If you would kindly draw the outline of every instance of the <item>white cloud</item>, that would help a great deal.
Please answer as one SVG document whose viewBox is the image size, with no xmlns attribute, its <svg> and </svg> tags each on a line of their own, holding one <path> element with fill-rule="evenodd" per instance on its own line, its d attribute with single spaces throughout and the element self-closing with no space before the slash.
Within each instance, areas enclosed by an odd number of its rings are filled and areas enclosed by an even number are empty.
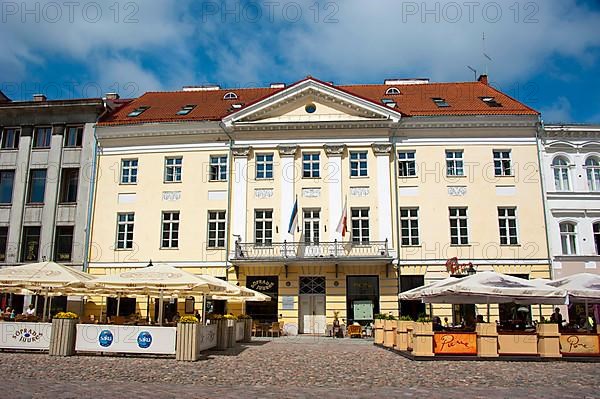
<svg viewBox="0 0 600 399">
<path fill-rule="evenodd" d="M 542 112 L 544 122 L 547 123 L 572 122 L 572 106 L 569 100 L 565 97 L 560 97 L 547 108 L 541 110 L 541 114 Z"/>
</svg>

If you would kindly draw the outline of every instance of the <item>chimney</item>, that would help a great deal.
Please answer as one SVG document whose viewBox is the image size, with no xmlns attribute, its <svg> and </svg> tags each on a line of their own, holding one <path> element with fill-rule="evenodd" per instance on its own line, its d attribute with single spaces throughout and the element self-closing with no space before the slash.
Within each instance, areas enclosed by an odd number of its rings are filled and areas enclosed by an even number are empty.
<svg viewBox="0 0 600 399">
<path fill-rule="evenodd" d="M 112 92 L 110 93 L 106 93 L 106 99 L 109 100 L 118 100 L 120 97 L 121 96 L 117 93 Z"/>
<path fill-rule="evenodd" d="M 36 102 L 42 102 L 47 101 L 47 97 L 43 94 L 34 94 L 33 97 L 33 101 Z"/>
<path fill-rule="evenodd" d="M 480 75 L 478 79 L 478 82 L 480 82 L 486 85 L 489 85 L 488 80 L 488 76 L 485 74 L 481 75 Z"/>
</svg>

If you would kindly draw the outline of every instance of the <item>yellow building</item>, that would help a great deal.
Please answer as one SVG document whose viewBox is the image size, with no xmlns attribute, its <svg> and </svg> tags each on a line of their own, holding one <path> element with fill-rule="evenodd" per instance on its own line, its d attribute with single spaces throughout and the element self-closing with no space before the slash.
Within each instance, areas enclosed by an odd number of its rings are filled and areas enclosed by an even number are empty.
<svg viewBox="0 0 600 399">
<path fill-rule="evenodd" d="M 224 90 L 217 87 L 190 87 L 178 92 L 146 93 L 100 123 L 96 131 L 100 148 L 95 192 L 89 271 L 98 275 L 124 268 L 142 267 L 152 260 L 227 279 L 272 295 L 271 303 L 247 303 L 246 312 L 263 321 L 283 320 L 289 333 L 323 333 L 337 312 L 346 323 L 369 323 L 375 313 L 413 314 L 427 311 L 419 304 L 398 302 L 398 292 L 447 276 L 446 259 L 457 257 L 460 264 L 472 262 L 476 271 L 489 269 L 531 277 L 548 277 L 548 257 L 536 141 L 538 113 L 490 87 L 485 76 L 477 82 L 435 84 L 424 80 L 387 80 L 381 85 L 337 86 L 309 77 L 290 86 L 276 84 L 268 88 Z M 462 318 L 477 310 L 440 307 L 436 314 Z M 147 303 L 131 301 L 126 307 L 145 314 Z M 166 312 L 185 311 L 182 298 Z M 240 305 L 229 304 L 227 311 L 242 312 Z M 211 303 L 212 311 L 225 311 L 220 303 Z M 90 300 L 88 312 L 99 311 Z"/>
</svg>

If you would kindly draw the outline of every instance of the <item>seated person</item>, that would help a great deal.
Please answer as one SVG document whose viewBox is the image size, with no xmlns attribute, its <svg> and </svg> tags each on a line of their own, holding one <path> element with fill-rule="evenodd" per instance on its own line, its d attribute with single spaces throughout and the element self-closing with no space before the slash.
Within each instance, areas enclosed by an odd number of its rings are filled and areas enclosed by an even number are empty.
<svg viewBox="0 0 600 399">
<path fill-rule="evenodd" d="M 30 304 L 28 307 L 28 309 L 26 311 L 26 315 L 31 316 L 31 315 L 35 315 L 36 311 L 34 304 Z"/>
<path fill-rule="evenodd" d="M 176 323 L 179 322 L 179 321 L 181 317 L 179 312 L 175 312 L 177 313 L 173 316 L 172 322 Z"/>
<path fill-rule="evenodd" d="M 476 318 L 476 323 L 485 323 L 483 315 L 477 315 Z"/>
<path fill-rule="evenodd" d="M 433 331 L 443 331 L 444 329 L 444 327 L 442 325 L 441 320 L 439 316 L 435 316 L 433 319 Z"/>
</svg>

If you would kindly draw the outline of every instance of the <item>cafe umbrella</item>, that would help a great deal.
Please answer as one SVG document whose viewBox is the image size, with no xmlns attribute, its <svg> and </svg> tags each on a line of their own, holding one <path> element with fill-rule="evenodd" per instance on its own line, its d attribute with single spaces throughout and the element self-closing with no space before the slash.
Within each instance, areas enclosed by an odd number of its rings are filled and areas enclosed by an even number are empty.
<svg viewBox="0 0 600 399">
<path fill-rule="evenodd" d="M 551 281 L 547 283 L 550 286 L 566 290 L 568 294 L 569 303 L 584 303 L 586 320 L 589 318 L 588 304 L 600 304 L 600 276 L 598 275 L 587 273 L 579 273 L 556 280 Z"/>
</svg>

